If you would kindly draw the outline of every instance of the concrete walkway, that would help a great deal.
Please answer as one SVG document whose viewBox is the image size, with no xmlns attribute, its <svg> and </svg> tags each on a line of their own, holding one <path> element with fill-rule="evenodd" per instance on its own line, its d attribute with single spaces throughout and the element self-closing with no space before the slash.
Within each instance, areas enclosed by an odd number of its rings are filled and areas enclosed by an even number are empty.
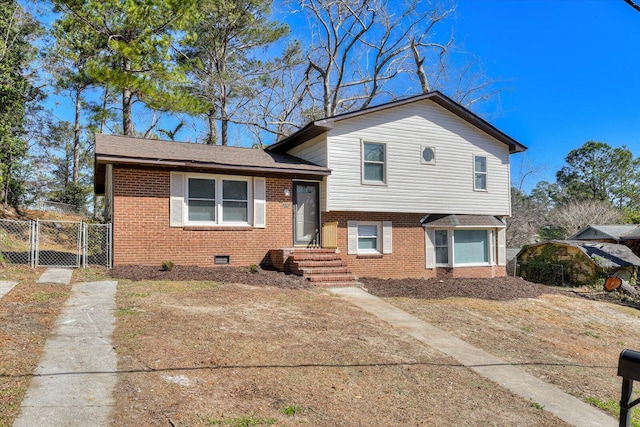
<svg viewBox="0 0 640 427">
<path fill-rule="evenodd" d="M 585 427 L 618 426 L 618 421 L 595 408 L 553 386 L 490 354 L 461 340 L 446 332 L 355 287 L 329 289 L 332 293 L 341 296 L 346 300 L 435 349 L 451 357 L 464 366 L 473 370 L 482 376 L 504 387 L 528 401 L 533 401 L 543 406 L 546 411 L 575 426 Z"/>
<path fill-rule="evenodd" d="M 115 294 L 117 281 L 102 281 L 98 282 L 72 284 L 71 295 L 57 321 L 53 337 L 46 342 L 44 354 L 21 406 L 21 415 L 14 423 L 14 427 L 47 425 L 54 426 L 98 426 L 109 425 L 114 401 L 112 394 L 116 383 L 117 358 L 111 342 L 111 337 L 114 327 Z M 56 278 L 49 276 L 44 278 L 44 284 Z M 55 277 L 67 277 L 65 273 Z"/>
<path fill-rule="evenodd" d="M 53 284 L 69 284 L 73 273 L 71 269 L 61 268 L 48 268 L 41 276 L 37 281 L 37 283 L 42 284 L 50 283 Z"/>
<path fill-rule="evenodd" d="M 12 281 L 0 281 L 0 299 L 9 292 L 16 286 L 18 282 Z"/>
</svg>

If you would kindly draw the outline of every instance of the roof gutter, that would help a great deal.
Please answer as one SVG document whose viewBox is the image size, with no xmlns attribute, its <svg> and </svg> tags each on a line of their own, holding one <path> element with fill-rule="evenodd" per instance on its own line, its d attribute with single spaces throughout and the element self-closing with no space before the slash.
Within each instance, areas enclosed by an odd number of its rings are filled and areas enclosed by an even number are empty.
<svg viewBox="0 0 640 427">
<path fill-rule="evenodd" d="M 167 166 L 191 168 L 196 167 L 211 169 L 218 169 L 244 171 L 272 173 L 283 173 L 322 176 L 327 176 L 331 174 L 330 169 L 320 170 L 315 170 L 291 168 L 264 167 L 262 166 L 246 166 L 232 165 L 217 163 L 204 163 L 193 161 L 174 161 L 158 159 L 159 160 L 147 159 L 136 159 L 114 156 L 96 155 L 96 164 L 101 163 L 114 163 L 151 166 Z"/>
</svg>

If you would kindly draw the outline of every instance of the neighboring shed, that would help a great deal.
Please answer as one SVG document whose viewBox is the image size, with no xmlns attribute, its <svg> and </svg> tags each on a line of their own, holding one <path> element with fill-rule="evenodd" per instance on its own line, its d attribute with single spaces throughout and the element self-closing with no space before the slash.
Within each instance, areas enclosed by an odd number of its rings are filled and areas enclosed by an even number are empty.
<svg viewBox="0 0 640 427">
<path fill-rule="evenodd" d="M 613 225 L 588 225 L 569 238 L 569 240 L 596 240 L 600 241 L 605 240 L 618 243 L 625 239 L 626 235 L 638 229 L 638 225 L 626 224 L 615 224 Z"/>
<path fill-rule="evenodd" d="M 640 265 L 640 259 L 626 246 L 619 244 L 604 242 L 576 240 L 551 240 L 523 248 L 518 255 L 521 276 L 529 280 L 542 283 L 557 283 L 561 277 L 565 283 L 576 284 L 587 284 L 595 282 L 598 278 L 614 274 L 625 279 L 636 278 L 636 267 Z"/>
<path fill-rule="evenodd" d="M 568 239 L 571 240 L 581 240 L 617 243 L 622 244 L 630 248 L 633 253 L 640 256 L 640 226 L 636 224 L 614 224 L 612 225 L 589 225 L 584 228 Z"/>
</svg>

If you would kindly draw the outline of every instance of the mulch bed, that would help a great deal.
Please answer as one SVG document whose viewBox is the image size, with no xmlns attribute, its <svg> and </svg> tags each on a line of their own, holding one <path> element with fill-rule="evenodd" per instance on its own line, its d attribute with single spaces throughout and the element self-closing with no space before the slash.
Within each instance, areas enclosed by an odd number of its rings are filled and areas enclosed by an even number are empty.
<svg viewBox="0 0 640 427">
<path fill-rule="evenodd" d="M 253 286 L 269 286 L 290 289 L 312 288 L 309 281 L 298 275 L 288 275 L 275 271 L 260 269 L 254 273 L 250 272 L 249 268 L 233 267 L 223 267 L 209 268 L 194 266 L 176 266 L 170 271 L 165 271 L 156 266 L 120 265 L 108 271 L 111 277 L 119 279 L 126 279 L 134 281 L 147 280 L 190 281 L 212 281 L 226 283 L 236 283 L 249 284 Z"/>
<path fill-rule="evenodd" d="M 382 297 L 405 297 L 431 299 L 440 299 L 450 297 L 464 297 L 494 300 L 508 300 L 520 298 L 535 298 L 543 294 L 565 292 L 558 289 L 512 277 L 498 277 L 500 278 L 448 279 L 394 279 L 360 278 L 359 280 L 370 293 Z M 135 281 L 143 280 L 196 281 L 206 280 L 227 283 L 242 283 L 257 286 L 269 286 L 290 289 L 311 288 L 310 282 L 300 276 L 284 274 L 280 272 L 260 269 L 254 274 L 248 268 L 238 267 L 223 267 L 209 268 L 193 266 L 176 266 L 170 271 L 164 271 L 156 266 L 120 265 L 109 271 L 110 277 Z"/>
<path fill-rule="evenodd" d="M 380 297 L 403 297 L 427 299 L 443 299 L 449 297 L 463 297 L 502 301 L 524 298 L 536 298 L 543 294 L 558 293 L 566 294 L 566 291 L 540 284 L 529 282 L 521 278 L 507 276 L 509 277 L 483 278 L 427 279 L 392 279 L 360 278 L 359 280 L 370 293 Z"/>
</svg>

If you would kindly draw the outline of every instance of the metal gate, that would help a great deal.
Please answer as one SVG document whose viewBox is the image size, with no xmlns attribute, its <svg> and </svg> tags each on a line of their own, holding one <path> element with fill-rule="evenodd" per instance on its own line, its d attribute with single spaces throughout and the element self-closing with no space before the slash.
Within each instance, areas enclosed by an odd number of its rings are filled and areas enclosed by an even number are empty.
<svg viewBox="0 0 640 427">
<path fill-rule="evenodd" d="M 0 220 L 0 257 L 5 261 L 17 264 L 29 264 L 33 267 L 86 267 L 90 265 L 98 265 L 110 267 L 112 262 L 111 251 L 111 224 L 95 224 L 78 221 L 50 220 L 22 221 Z"/>
<path fill-rule="evenodd" d="M 82 222 L 68 221 L 36 220 L 36 229 L 35 262 L 36 267 L 44 266 L 51 267 L 80 267 L 81 263 L 82 244 Z"/>
</svg>

